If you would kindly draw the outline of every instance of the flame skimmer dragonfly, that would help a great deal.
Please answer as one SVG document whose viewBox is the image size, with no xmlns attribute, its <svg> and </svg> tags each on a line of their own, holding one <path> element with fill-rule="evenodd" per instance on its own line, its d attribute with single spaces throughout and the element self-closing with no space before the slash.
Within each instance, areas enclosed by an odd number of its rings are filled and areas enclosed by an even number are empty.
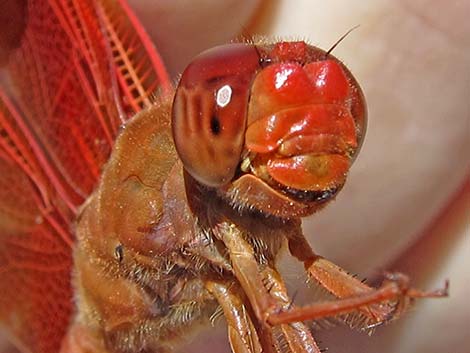
<svg viewBox="0 0 470 353">
<path fill-rule="evenodd" d="M 232 44 L 207 51 L 196 58 L 184 72 L 175 94 L 159 57 L 139 23 L 124 0 L 77 1 L 29 0 L 19 48 L 12 50 L 7 67 L 10 85 L 3 82 L 0 92 L 0 323 L 20 350 L 34 353 L 133 352 L 166 352 L 196 323 L 207 322 L 210 315 L 220 310 L 227 321 L 230 344 L 234 352 L 321 352 L 304 321 L 356 313 L 362 328 L 377 325 L 396 317 L 412 297 L 443 296 L 446 291 L 422 292 L 408 287 L 407 277 L 398 274 L 390 275 L 380 288 L 374 290 L 312 251 L 301 231 L 300 218 L 320 209 L 340 191 L 365 132 L 366 106 L 360 87 L 346 67 L 329 53 L 301 42 Z M 304 263 L 307 274 L 337 299 L 301 307 L 294 306 L 274 263 L 279 252 L 286 245 L 293 256 Z"/>
</svg>

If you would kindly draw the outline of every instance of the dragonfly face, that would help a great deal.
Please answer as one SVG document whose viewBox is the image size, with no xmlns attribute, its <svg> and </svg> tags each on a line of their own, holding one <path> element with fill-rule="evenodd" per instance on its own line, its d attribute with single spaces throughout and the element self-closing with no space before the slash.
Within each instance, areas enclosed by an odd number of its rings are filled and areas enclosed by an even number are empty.
<svg viewBox="0 0 470 353">
<path fill-rule="evenodd" d="M 274 44 L 233 44 L 217 47 L 201 54 L 190 64 L 183 74 L 176 92 L 173 107 L 173 135 L 178 153 L 188 173 L 201 184 L 220 189 L 220 194 L 233 195 L 235 189 L 255 188 L 259 194 L 253 198 L 269 200 L 269 208 L 258 201 L 243 200 L 245 205 L 252 205 L 277 216 L 286 216 L 283 211 L 287 205 L 296 204 L 303 214 L 311 212 L 332 198 L 343 186 L 347 173 L 363 139 L 366 121 L 365 103 L 360 87 L 347 69 L 337 59 L 321 50 L 301 42 L 282 42 Z"/>
</svg>

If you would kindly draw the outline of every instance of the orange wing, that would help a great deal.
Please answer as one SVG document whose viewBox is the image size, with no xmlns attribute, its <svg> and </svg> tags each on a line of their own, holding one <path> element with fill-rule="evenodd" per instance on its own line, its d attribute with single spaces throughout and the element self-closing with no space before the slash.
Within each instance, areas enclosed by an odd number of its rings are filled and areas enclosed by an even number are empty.
<svg viewBox="0 0 470 353">
<path fill-rule="evenodd" d="M 27 20 L 20 47 L 10 55 L 8 69 L 10 81 L 2 80 L 0 92 L 0 324 L 4 326 L 18 346 L 36 353 L 57 353 L 73 311 L 73 295 L 70 283 L 74 239 L 71 226 L 79 207 L 96 185 L 103 165 L 107 159 L 120 126 L 135 112 L 151 104 L 150 96 L 156 89 L 169 90 L 169 81 L 161 61 L 137 20 L 123 1 L 104 0 L 100 1 L 30 0 L 27 4 Z"/>
</svg>

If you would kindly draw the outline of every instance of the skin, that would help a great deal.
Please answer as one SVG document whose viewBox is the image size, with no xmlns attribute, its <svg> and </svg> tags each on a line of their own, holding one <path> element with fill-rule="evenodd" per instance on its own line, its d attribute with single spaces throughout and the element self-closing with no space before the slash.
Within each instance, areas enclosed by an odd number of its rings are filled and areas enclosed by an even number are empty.
<svg viewBox="0 0 470 353">
<path fill-rule="evenodd" d="M 242 26 L 247 32 L 265 35 L 307 39 L 317 46 L 328 48 L 347 30 L 360 24 L 334 51 L 354 73 L 364 89 L 369 109 L 369 123 L 366 141 L 360 156 L 353 167 L 345 188 L 334 203 L 325 210 L 305 221 L 304 226 L 314 249 L 355 273 L 372 278 L 385 269 L 398 269 L 410 275 L 416 285 L 426 288 L 440 287 L 446 278 L 451 279 L 451 298 L 437 302 L 430 300 L 420 303 L 403 319 L 380 330 L 372 337 L 342 329 L 320 333 L 321 341 L 333 352 L 369 352 L 385 350 L 399 353 L 461 351 L 465 340 L 465 325 L 470 315 L 461 310 L 469 292 L 468 257 L 461 255 L 468 250 L 468 201 L 468 188 L 461 188 L 469 173 L 467 145 L 469 137 L 470 45 L 470 27 L 463 17 L 470 9 L 470 3 L 463 1 L 441 3 L 437 1 L 372 1 L 355 4 L 339 0 L 326 3 L 319 1 L 291 1 L 265 2 L 249 22 L 249 15 L 256 7 L 256 1 L 248 1 L 234 10 L 230 1 L 219 5 L 207 2 L 193 9 L 180 0 L 166 10 L 172 21 L 162 21 L 157 10 L 152 11 L 143 0 L 135 0 L 134 5 L 142 14 L 152 33 L 166 34 L 159 44 L 159 36 L 155 35 L 157 45 L 173 73 L 184 67 L 193 54 L 207 47 L 224 42 L 238 34 Z M 285 267 L 287 279 L 299 302 L 308 302 L 312 293 L 304 289 L 304 280 L 298 267 L 288 263 Z M 209 338 L 214 351 L 229 352 L 223 328 L 218 336 L 211 330 Z M 212 23 L 228 10 L 231 18 L 238 17 L 239 24 L 229 19 L 224 26 Z M 190 32 L 192 41 L 185 43 L 186 50 L 182 53 L 180 37 L 187 38 Z M 195 347 L 199 341 L 203 351 L 207 351 L 206 336 L 190 346 Z M 185 20 L 187 13 L 191 13 L 191 22 Z M 218 31 L 207 30 L 216 26 Z M 176 27 L 180 30 L 171 32 Z"/>
<path fill-rule="evenodd" d="M 133 0 L 134 4 L 151 31 L 160 35 L 155 40 L 173 74 L 180 71 L 194 54 L 212 45 L 225 42 L 240 32 L 240 27 L 248 28 L 250 33 L 307 38 L 315 45 L 327 48 L 345 32 L 357 24 L 362 25 L 335 49 L 335 54 L 343 59 L 361 83 L 368 101 L 370 122 L 365 145 L 353 168 L 345 188 L 333 205 L 304 223 L 314 249 L 355 273 L 370 277 L 384 269 L 399 269 L 409 274 L 421 288 L 440 287 L 445 278 L 451 279 L 451 298 L 438 302 L 431 301 L 419 303 L 405 319 L 381 329 L 373 338 L 343 329 L 322 334 L 322 342 L 333 352 L 356 352 L 391 351 L 401 353 L 463 351 L 469 314 L 462 309 L 470 291 L 468 269 L 469 230 L 468 215 L 469 200 L 462 196 L 461 186 L 469 170 L 465 148 L 469 137 L 470 43 L 470 26 L 463 16 L 469 11 L 470 3 L 463 1 L 444 2 L 432 1 L 366 1 L 354 7 L 345 0 L 325 3 L 320 1 L 279 1 L 274 5 L 266 3 L 257 13 L 251 26 L 249 19 L 257 5 L 257 1 L 246 1 L 236 9 L 230 8 L 230 15 L 224 26 L 219 25 L 220 19 L 236 1 L 198 3 L 197 7 L 191 9 L 185 1 L 178 1 L 164 13 L 150 10 L 144 0 Z M 311 292 L 302 292 L 303 280 L 297 267 L 287 264 L 286 271 L 292 290 L 298 290 L 297 300 L 307 302 Z M 209 332 L 210 346 L 216 352 L 228 352 L 225 333 L 222 328 L 219 335 Z M 202 351 L 207 352 L 207 342 L 202 338 L 191 345 L 196 353 L 198 341 Z M 449 210 L 442 216 L 442 209 Z"/>
</svg>

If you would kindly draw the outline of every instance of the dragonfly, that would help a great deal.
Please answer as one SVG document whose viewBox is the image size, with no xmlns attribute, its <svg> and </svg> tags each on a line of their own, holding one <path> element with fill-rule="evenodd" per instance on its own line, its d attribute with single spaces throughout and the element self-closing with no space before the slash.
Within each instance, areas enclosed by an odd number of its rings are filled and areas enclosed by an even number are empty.
<svg viewBox="0 0 470 353">
<path fill-rule="evenodd" d="M 360 86 L 346 66 L 328 52 L 302 42 L 260 40 L 228 44 L 205 51 L 191 62 L 174 88 L 158 54 L 138 20 L 124 0 L 32 0 L 20 2 L 26 21 L 16 29 L 0 91 L 0 324 L 21 352 L 45 353 L 172 352 L 192 329 L 220 315 L 226 320 L 228 340 L 234 353 L 275 352 L 320 353 L 309 323 L 326 318 L 338 319 L 367 330 L 398 317 L 415 298 L 446 296 L 447 288 L 426 292 L 410 287 L 408 277 L 400 273 L 387 274 L 381 286 L 374 289 L 315 252 L 301 230 L 301 218 L 319 211 L 341 191 L 366 132 L 366 102 Z M 294 303 L 275 262 L 285 250 L 304 265 L 306 276 L 328 293 L 332 298 L 302 306 Z"/>
</svg>

